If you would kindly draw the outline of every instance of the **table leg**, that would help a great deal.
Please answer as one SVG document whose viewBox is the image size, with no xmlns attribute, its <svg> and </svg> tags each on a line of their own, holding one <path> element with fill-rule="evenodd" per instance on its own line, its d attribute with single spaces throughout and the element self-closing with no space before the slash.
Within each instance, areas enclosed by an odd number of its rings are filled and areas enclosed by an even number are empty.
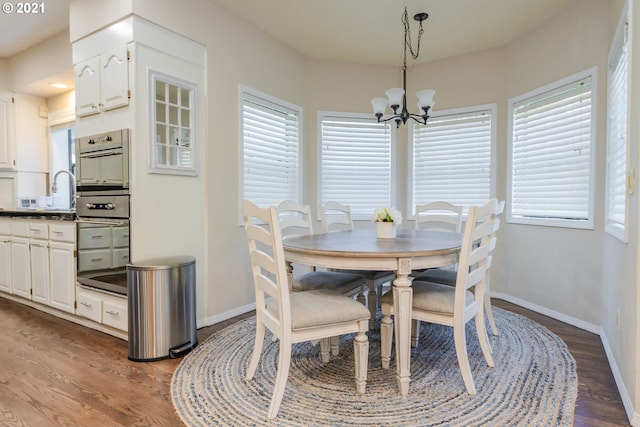
<svg viewBox="0 0 640 427">
<path fill-rule="evenodd" d="M 395 330 L 396 361 L 397 371 L 396 375 L 400 394 L 404 396 L 408 394 L 410 379 L 411 330 L 412 290 L 409 275 L 411 271 L 410 264 L 410 260 L 404 259 L 399 260 L 399 268 L 397 272 L 397 277 L 393 283 L 394 308 L 395 318 L 394 322 Z"/>
</svg>

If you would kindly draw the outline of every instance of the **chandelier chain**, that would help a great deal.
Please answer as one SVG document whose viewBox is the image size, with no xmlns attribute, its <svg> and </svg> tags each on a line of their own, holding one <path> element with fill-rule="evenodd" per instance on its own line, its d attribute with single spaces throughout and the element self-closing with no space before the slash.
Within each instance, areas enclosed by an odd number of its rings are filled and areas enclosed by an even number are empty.
<svg viewBox="0 0 640 427">
<path fill-rule="evenodd" d="M 402 21 L 404 25 L 405 34 L 404 49 L 404 65 L 406 68 L 406 52 L 408 48 L 411 55 L 413 59 L 417 59 L 419 55 L 420 49 L 420 42 L 424 31 L 422 21 L 419 22 L 418 38 L 415 53 L 412 45 L 411 34 L 408 15 L 407 9 L 405 6 L 404 14 L 402 18 Z"/>
</svg>

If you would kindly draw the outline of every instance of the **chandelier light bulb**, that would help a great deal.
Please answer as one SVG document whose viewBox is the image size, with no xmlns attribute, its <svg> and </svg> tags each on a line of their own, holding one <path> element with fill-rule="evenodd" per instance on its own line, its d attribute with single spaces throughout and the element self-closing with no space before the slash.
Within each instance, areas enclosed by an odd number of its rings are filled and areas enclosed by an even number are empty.
<svg viewBox="0 0 640 427">
<path fill-rule="evenodd" d="M 388 102 L 386 98 L 375 98 L 371 100 L 371 103 L 373 107 L 374 115 L 383 115 L 385 112 L 386 107 Z"/>
<path fill-rule="evenodd" d="M 416 97 L 419 99 L 417 104 L 419 109 L 423 110 L 423 107 L 433 107 L 434 103 L 433 98 L 435 91 L 430 89 L 425 89 L 427 90 L 422 90 L 416 93 Z"/>
<path fill-rule="evenodd" d="M 403 97 L 405 93 L 404 89 L 402 88 L 390 88 L 392 89 L 388 89 L 385 93 L 387 95 L 390 107 L 391 106 L 399 106 L 403 105 Z"/>
</svg>

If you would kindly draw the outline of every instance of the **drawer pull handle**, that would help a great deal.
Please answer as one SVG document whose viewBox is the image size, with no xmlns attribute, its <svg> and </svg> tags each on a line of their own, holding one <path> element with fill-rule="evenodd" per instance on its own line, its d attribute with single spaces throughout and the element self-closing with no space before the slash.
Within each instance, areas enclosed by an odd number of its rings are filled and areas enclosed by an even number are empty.
<svg viewBox="0 0 640 427">
<path fill-rule="evenodd" d="M 93 235 L 92 234 L 91 239 L 100 239 L 104 237 L 103 235 Z"/>
<path fill-rule="evenodd" d="M 51 230 L 51 233 L 56 234 L 63 234 L 63 232 L 59 231 Z"/>
<path fill-rule="evenodd" d="M 99 262 L 103 260 L 102 256 L 101 258 L 92 258 L 91 261 L 94 262 Z"/>
<path fill-rule="evenodd" d="M 104 312 L 106 312 L 106 313 L 111 315 L 114 316 L 119 317 L 120 313 L 115 311 L 108 310 Z"/>
<path fill-rule="evenodd" d="M 92 307 L 92 304 L 84 301 L 81 301 L 80 304 L 86 307 Z"/>
</svg>

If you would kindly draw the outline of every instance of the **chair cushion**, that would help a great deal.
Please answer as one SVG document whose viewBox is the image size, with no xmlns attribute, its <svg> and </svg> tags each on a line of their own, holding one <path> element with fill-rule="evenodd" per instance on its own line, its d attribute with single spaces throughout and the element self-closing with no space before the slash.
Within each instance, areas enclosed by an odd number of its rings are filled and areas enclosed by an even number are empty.
<svg viewBox="0 0 640 427">
<path fill-rule="evenodd" d="M 455 287 L 436 283 L 416 281 L 414 280 L 412 287 L 413 291 L 412 307 L 419 310 L 447 314 L 453 314 L 454 304 Z M 381 303 L 393 305 L 393 292 L 391 291 L 384 294 L 381 299 Z M 474 296 L 472 292 L 466 290 L 465 299 L 466 307 L 474 302 Z"/>
<path fill-rule="evenodd" d="M 351 298 L 330 290 L 312 290 L 314 291 L 295 292 L 290 294 L 292 322 L 292 328 L 295 330 L 299 329 L 319 327 L 338 323 L 342 323 L 361 320 L 368 320 L 370 316 L 369 310 L 364 306 Z M 266 309 L 275 316 L 278 312 L 278 304 L 276 300 L 271 299 L 267 302 Z"/>
<path fill-rule="evenodd" d="M 452 286 L 456 284 L 457 270 L 452 270 L 437 268 L 433 269 L 429 269 L 423 272 L 416 276 L 414 280 L 431 282 L 443 284 Z"/>
<path fill-rule="evenodd" d="M 293 289 L 297 291 L 307 291 L 321 289 L 326 289 L 333 290 L 340 293 L 348 293 L 360 289 L 366 284 L 366 280 L 363 276 L 355 274 L 329 271 L 314 271 L 303 275 L 293 284 Z"/>
</svg>

